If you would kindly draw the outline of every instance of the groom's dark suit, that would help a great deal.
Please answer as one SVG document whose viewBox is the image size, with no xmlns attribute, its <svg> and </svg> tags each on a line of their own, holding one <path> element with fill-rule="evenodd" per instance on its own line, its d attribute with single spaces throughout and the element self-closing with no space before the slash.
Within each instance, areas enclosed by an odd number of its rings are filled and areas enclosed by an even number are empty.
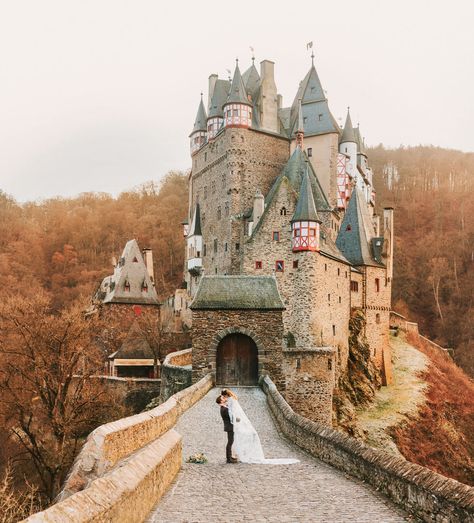
<svg viewBox="0 0 474 523">
<path fill-rule="evenodd" d="M 226 458 L 227 462 L 231 462 L 232 456 L 232 447 L 234 439 L 234 435 L 233 426 L 230 419 L 229 412 L 227 407 L 221 405 L 220 409 L 220 413 L 224 423 L 224 431 L 227 432 L 228 440 L 226 448 Z"/>
</svg>

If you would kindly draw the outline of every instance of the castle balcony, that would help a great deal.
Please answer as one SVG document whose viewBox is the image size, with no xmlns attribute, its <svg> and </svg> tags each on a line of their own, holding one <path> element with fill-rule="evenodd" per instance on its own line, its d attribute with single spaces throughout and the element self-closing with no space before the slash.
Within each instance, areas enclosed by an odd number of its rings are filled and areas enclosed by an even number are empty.
<svg viewBox="0 0 474 523">
<path fill-rule="evenodd" d="M 187 265 L 188 271 L 194 275 L 200 274 L 200 273 L 202 269 L 202 258 L 198 257 L 193 257 L 195 258 L 190 258 L 187 263 Z"/>
</svg>

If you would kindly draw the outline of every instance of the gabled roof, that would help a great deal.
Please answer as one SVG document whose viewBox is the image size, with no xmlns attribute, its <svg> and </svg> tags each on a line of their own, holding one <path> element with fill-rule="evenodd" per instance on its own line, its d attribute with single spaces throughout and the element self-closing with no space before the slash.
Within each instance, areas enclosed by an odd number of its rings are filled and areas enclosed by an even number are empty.
<svg viewBox="0 0 474 523">
<path fill-rule="evenodd" d="M 310 184 L 307 165 L 306 168 L 300 188 L 297 205 L 293 216 L 291 222 L 300 221 L 307 221 L 320 222 L 317 212 Z"/>
<path fill-rule="evenodd" d="M 127 243 L 119 260 L 114 270 L 114 274 L 105 278 L 102 283 L 99 291 L 101 300 L 104 304 L 111 303 L 146 304 L 159 305 L 158 299 L 155 288 L 150 278 L 137 242 L 134 238 Z M 146 292 L 143 287 L 147 288 Z"/>
<path fill-rule="evenodd" d="M 339 233 L 336 240 L 336 245 L 346 258 L 355 266 L 365 265 L 374 266 L 384 266 L 376 261 L 372 253 L 371 245 L 371 241 L 375 234 L 374 227 L 364 198 L 359 188 L 354 186 L 352 193 Z"/>
<path fill-rule="evenodd" d="M 119 350 L 114 355 L 114 359 L 153 359 L 154 357 L 153 352 L 148 342 L 145 338 L 140 328 L 136 322 L 134 322 L 131 327 L 126 337 Z"/>
<path fill-rule="evenodd" d="M 244 83 L 246 90 L 247 94 L 251 96 L 253 102 L 256 103 L 258 93 L 260 89 L 261 78 L 253 62 L 252 64 L 242 75 L 242 79 Z"/>
<path fill-rule="evenodd" d="M 195 121 L 192 132 L 191 132 L 190 136 L 194 133 L 200 131 L 206 131 L 207 129 L 207 116 L 206 111 L 204 107 L 203 100 L 201 94 L 201 99 L 199 105 Z"/>
<path fill-rule="evenodd" d="M 217 79 L 215 84 L 213 93 L 211 99 L 210 105 L 208 113 L 208 118 L 219 116 L 219 117 L 223 117 L 223 106 L 228 96 L 230 87 L 230 82 L 226 80 Z"/>
<path fill-rule="evenodd" d="M 200 211 L 200 207 L 199 203 L 197 203 L 195 209 L 190 228 L 189 227 L 188 237 L 196 235 L 202 235 L 201 224 Z"/>
<path fill-rule="evenodd" d="M 248 98 L 247 93 L 240 71 L 239 67 L 237 62 L 229 94 L 225 104 L 232 103 L 237 103 L 241 104 L 252 105 Z"/>
<path fill-rule="evenodd" d="M 194 299 L 190 306 L 192 310 L 226 309 L 243 310 L 241 309 L 260 310 L 284 310 L 285 308 L 278 290 L 276 280 L 273 276 L 250 276 L 241 275 L 237 276 L 203 276 L 200 282 Z"/>
<path fill-rule="evenodd" d="M 352 123 L 350 115 L 349 108 L 348 109 L 345 124 L 343 132 L 340 141 L 340 143 L 346 142 L 350 142 L 357 143 L 356 140 Z"/>
</svg>

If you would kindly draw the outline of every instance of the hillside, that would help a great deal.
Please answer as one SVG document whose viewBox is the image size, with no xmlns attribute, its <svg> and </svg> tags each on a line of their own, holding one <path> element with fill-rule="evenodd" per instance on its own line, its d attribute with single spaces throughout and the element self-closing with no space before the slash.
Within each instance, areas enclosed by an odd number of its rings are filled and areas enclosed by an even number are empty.
<svg viewBox="0 0 474 523">
<path fill-rule="evenodd" d="M 371 445 L 396 454 L 401 454 L 408 460 L 430 468 L 439 473 L 474 486 L 474 384 L 459 367 L 448 358 L 430 347 L 416 336 L 408 337 L 401 333 L 397 336 L 391 336 L 391 344 L 393 360 L 394 381 L 392 385 L 379 389 L 370 405 L 357 409 L 355 423 L 357 436 Z"/>
</svg>

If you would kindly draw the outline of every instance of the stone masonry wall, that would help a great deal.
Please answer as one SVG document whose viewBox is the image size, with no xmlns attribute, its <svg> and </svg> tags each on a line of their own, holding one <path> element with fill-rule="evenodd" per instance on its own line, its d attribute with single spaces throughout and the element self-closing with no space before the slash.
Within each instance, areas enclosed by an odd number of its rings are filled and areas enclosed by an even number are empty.
<svg viewBox="0 0 474 523">
<path fill-rule="evenodd" d="M 283 394 L 289 405 L 301 415 L 330 427 L 332 423 L 332 403 L 335 378 L 335 350 L 331 347 L 321 347 L 311 350 L 286 349 L 283 353 L 284 359 L 284 372 L 286 379 L 286 389 Z"/>
<path fill-rule="evenodd" d="M 289 156 L 289 141 L 279 136 L 246 129 L 226 129 L 218 135 L 214 141 L 205 145 L 200 151 L 193 156 L 193 165 L 190 183 L 190 199 L 193 210 L 196 202 L 200 202 L 203 239 L 203 252 L 203 267 L 206 274 L 237 274 L 240 266 L 241 246 L 244 239 L 244 224 L 243 213 L 252 207 L 254 194 L 258 188 L 265 194 L 282 169 Z M 193 295 L 197 284 L 188 274 L 187 281 L 191 284 L 190 289 Z M 218 241 L 215 250 L 214 240 Z"/>
<path fill-rule="evenodd" d="M 285 334 L 292 333 L 298 349 L 313 349 L 320 346 L 332 346 L 336 348 L 338 374 L 346 368 L 348 353 L 348 325 L 350 314 L 350 266 L 315 252 L 293 252 L 291 244 L 291 218 L 294 212 L 296 198 L 294 192 L 287 182 L 283 180 L 277 193 L 262 218 L 262 222 L 252 238 L 246 241 L 242 272 L 246 274 L 272 274 L 275 269 L 277 260 L 284 261 L 284 271 L 274 273 L 286 308 L 283 314 Z M 273 241 L 273 231 L 280 232 L 280 241 Z M 262 262 L 262 269 L 256 269 L 256 261 Z M 286 215 L 281 213 L 282 209 L 286 209 Z"/>
<path fill-rule="evenodd" d="M 162 378 L 162 384 L 160 398 L 161 403 L 165 401 L 174 394 L 190 386 L 192 382 L 192 371 L 191 367 L 192 361 L 192 349 L 186 349 L 169 354 L 165 359 L 162 366 L 162 370 L 161 374 Z"/>
<path fill-rule="evenodd" d="M 285 401 L 269 378 L 265 377 L 262 381 L 262 386 L 267 396 L 269 406 L 283 434 L 296 444 L 314 456 L 343 471 L 366 482 L 423 521 L 433 523 L 474 523 L 474 488 L 468 486 L 440 475 L 422 466 L 408 462 L 404 459 L 370 447 L 365 444 L 346 435 L 296 414 Z"/>
<path fill-rule="evenodd" d="M 257 346 L 259 375 L 269 374 L 283 391 L 285 386 L 282 371 L 282 342 L 283 332 L 282 311 L 224 310 L 194 310 L 192 332 L 193 346 L 192 355 L 193 383 L 210 373 L 215 374 L 216 368 L 216 359 L 217 347 L 221 339 L 233 332 L 240 332 L 251 337 Z"/>
</svg>

